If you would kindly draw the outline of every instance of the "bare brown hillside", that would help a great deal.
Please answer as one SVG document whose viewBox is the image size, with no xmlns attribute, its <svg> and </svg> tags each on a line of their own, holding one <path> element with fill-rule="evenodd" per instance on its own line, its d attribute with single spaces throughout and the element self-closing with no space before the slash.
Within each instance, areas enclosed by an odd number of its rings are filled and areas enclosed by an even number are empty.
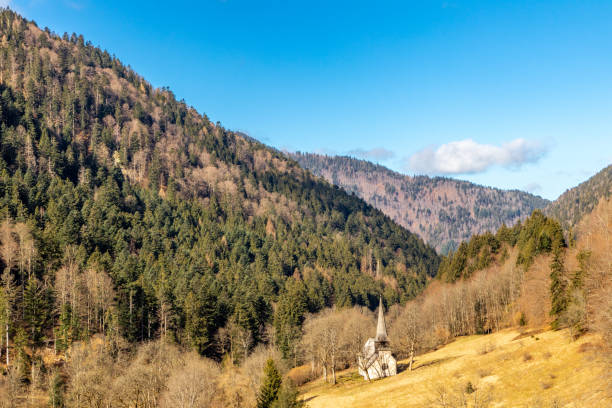
<svg viewBox="0 0 612 408">
<path fill-rule="evenodd" d="M 566 230 L 571 229 L 575 229 L 582 219 L 589 214 L 595 209 L 602 198 L 609 198 L 612 194 L 612 165 L 609 165 L 596 174 L 577 186 L 566 191 L 557 199 L 549 204 L 545 209 L 546 214 L 557 219 Z"/>
</svg>

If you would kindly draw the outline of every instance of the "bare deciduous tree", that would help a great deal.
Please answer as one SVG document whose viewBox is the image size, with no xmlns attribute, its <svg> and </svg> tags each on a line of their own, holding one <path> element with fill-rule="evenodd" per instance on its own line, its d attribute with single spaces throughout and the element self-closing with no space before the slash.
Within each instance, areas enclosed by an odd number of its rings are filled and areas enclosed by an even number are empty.
<svg viewBox="0 0 612 408">
<path fill-rule="evenodd" d="M 171 373 L 167 383 L 167 389 L 162 398 L 161 407 L 192 408 L 206 408 L 211 407 L 215 396 L 220 369 L 217 363 L 192 353 L 183 357 L 185 364 L 176 368 Z"/>
<path fill-rule="evenodd" d="M 335 384 L 336 380 L 336 369 L 340 366 L 344 367 L 356 364 L 362 351 L 369 334 L 373 334 L 374 322 L 371 313 L 358 309 L 347 309 L 339 311 L 328 309 L 314 316 L 309 317 L 304 324 L 304 334 L 302 343 L 305 359 L 311 362 L 313 371 L 320 367 L 323 372 L 324 379 L 328 382 L 328 377 L 331 373 L 331 382 Z"/>
</svg>

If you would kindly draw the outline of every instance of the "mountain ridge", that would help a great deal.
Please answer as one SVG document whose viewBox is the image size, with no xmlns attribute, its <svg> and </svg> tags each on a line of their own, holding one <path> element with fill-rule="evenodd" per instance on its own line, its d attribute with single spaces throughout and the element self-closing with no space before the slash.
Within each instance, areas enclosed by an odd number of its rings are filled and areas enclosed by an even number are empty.
<svg viewBox="0 0 612 408">
<path fill-rule="evenodd" d="M 471 182 L 442 177 L 410 176 L 395 172 L 381 165 L 347 156 L 330 156 L 297 152 L 287 154 L 315 174 L 344 189 L 359 196 L 369 203 L 380 209 L 401 225 L 416 233 L 444 254 L 457 248 L 459 244 L 474 235 L 488 231 L 495 231 L 504 224 L 510 226 L 530 215 L 533 210 L 545 207 L 550 202 L 538 196 L 517 190 L 506 190 L 478 185 Z"/>
<path fill-rule="evenodd" d="M 546 214 L 559 220 L 562 226 L 567 230 L 574 229 L 583 217 L 594 210 L 600 200 L 608 198 L 612 195 L 612 165 L 609 165 L 578 185 L 567 190 L 547 206 L 544 210 Z"/>
</svg>

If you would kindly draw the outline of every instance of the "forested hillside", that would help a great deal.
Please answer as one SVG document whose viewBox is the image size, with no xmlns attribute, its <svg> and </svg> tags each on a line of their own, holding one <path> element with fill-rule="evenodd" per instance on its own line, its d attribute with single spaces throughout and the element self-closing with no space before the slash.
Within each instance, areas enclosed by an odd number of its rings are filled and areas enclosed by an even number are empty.
<svg viewBox="0 0 612 408">
<path fill-rule="evenodd" d="M 534 209 L 546 207 L 548 201 L 536 196 L 520 191 L 508 191 L 476 185 L 469 182 L 447 178 L 420 176 L 411 177 L 394 172 L 382 166 L 349 157 L 329 156 L 306 153 L 289 154 L 305 168 L 348 191 L 355 194 L 382 211 L 400 224 L 423 237 L 425 241 L 434 246 L 443 253 L 455 250 L 461 242 L 468 240 L 472 235 L 496 230 L 504 224 L 511 225 L 529 216 Z"/>
<path fill-rule="evenodd" d="M 523 323 L 536 320 L 538 324 L 550 321 L 553 328 L 568 327 L 575 336 L 588 329 L 601 331 L 607 336 L 612 319 L 610 304 L 612 285 L 612 243 L 610 236 L 612 225 L 612 206 L 608 198 L 602 198 L 597 206 L 583 217 L 577 225 L 579 239 L 568 244 L 560 223 L 537 210 L 524 223 L 520 223 L 511 228 L 502 227 L 495 235 L 489 233 L 475 236 L 468 243 L 463 243 L 455 253 L 444 258 L 439 268 L 439 278 L 444 282 L 461 282 L 466 286 L 473 276 L 481 276 L 483 270 L 494 274 L 493 280 L 508 274 L 513 277 L 505 284 L 494 285 L 500 290 L 512 292 L 515 285 L 514 296 L 499 295 L 494 297 L 506 303 L 499 311 L 511 306 L 521 313 Z M 535 273 L 541 275 L 525 283 L 525 276 Z M 527 296 L 532 298 L 528 301 L 516 300 Z M 549 316 L 541 316 L 544 310 Z"/>
<path fill-rule="evenodd" d="M 275 344 L 286 357 L 294 357 L 304 315 L 333 305 L 377 307 L 379 293 L 391 304 L 413 298 L 436 273 L 440 258 L 431 247 L 373 207 L 318 178 L 274 150 L 211 122 L 165 89 L 156 89 L 119 60 L 74 34 L 59 36 L 40 28 L 9 10 L 0 12 L 0 252 L 3 270 L 0 307 L 2 359 L 10 365 L 23 363 L 45 345 L 60 352 L 98 332 L 112 345 L 161 338 L 215 359 L 227 353 L 239 361 L 259 343 Z"/>
<path fill-rule="evenodd" d="M 605 168 L 584 182 L 562 194 L 559 198 L 548 205 L 545 210 L 547 214 L 559 220 L 565 229 L 574 229 L 583 217 L 592 212 L 602 198 L 609 198 L 612 194 L 612 165 Z"/>
</svg>

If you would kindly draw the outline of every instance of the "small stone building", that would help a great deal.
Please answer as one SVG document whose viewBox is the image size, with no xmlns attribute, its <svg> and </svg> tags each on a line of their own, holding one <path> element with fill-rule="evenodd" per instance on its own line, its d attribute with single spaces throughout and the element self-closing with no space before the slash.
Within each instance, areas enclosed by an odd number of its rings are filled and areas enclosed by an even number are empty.
<svg viewBox="0 0 612 408">
<path fill-rule="evenodd" d="M 384 316 L 382 299 L 381 297 L 379 307 L 376 337 L 368 339 L 364 346 L 363 352 L 358 361 L 359 373 L 364 379 L 369 380 L 392 376 L 397 374 L 397 365 L 396 360 L 393 356 L 389 343 Z"/>
</svg>

